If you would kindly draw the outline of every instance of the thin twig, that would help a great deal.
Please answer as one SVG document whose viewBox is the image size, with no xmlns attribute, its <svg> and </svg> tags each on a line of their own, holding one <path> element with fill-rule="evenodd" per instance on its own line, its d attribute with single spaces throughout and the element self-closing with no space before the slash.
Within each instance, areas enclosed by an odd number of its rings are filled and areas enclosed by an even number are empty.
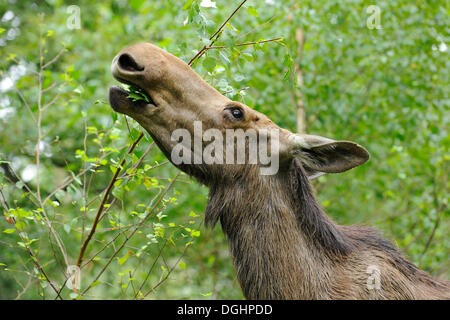
<svg viewBox="0 0 450 320">
<path fill-rule="evenodd" d="M 212 46 L 218 39 L 222 33 L 219 33 L 216 38 L 211 41 L 209 45 L 204 45 L 197 53 L 188 63 L 189 67 L 190 66 L 194 63 L 196 59 L 200 58 L 208 49 L 208 47 Z"/>
<path fill-rule="evenodd" d="M 235 45 L 236 47 L 247 46 L 265 43 L 270 42 L 274 42 L 283 40 L 283 38 L 281 37 L 277 37 L 279 38 L 268 39 L 257 41 L 248 42 L 240 43 Z M 205 49 L 221 49 L 228 48 L 227 46 L 210 46 Z"/>
<path fill-rule="evenodd" d="M 167 280 L 170 275 L 179 263 L 184 256 L 187 250 L 190 246 L 188 245 L 186 245 L 181 255 L 169 270 L 165 276 L 150 290 L 143 296 L 144 298 L 148 296 L 151 293 L 165 281 Z"/>
<path fill-rule="evenodd" d="M 158 254 L 154 260 L 141 285 L 139 288 L 138 292 L 135 294 L 134 299 L 137 299 L 138 294 L 142 292 L 142 289 L 145 284 L 150 276 L 158 260 L 162 253 L 162 251 L 165 247 L 167 243 L 167 241 L 166 239 L 162 247 L 159 248 Z"/>
<path fill-rule="evenodd" d="M 54 88 L 57 84 L 56 82 L 53 82 L 51 85 L 41 91 L 44 93 Z"/>
<path fill-rule="evenodd" d="M 54 237 L 61 252 L 64 258 L 65 262 L 67 266 L 69 265 L 67 257 L 63 244 L 58 235 L 46 213 L 45 208 L 45 202 L 42 201 L 41 193 L 40 178 L 40 147 L 42 139 L 41 123 L 43 115 L 42 99 L 43 95 L 43 88 L 42 90 L 43 83 L 44 61 L 43 47 L 42 30 L 42 17 L 41 20 L 41 24 L 39 40 L 39 61 L 38 84 L 38 99 L 37 97 L 38 114 L 36 122 L 38 131 L 36 145 L 35 149 L 36 163 L 36 179 L 37 199 L 40 205 L 41 212 L 45 222 L 49 228 Z"/>
<path fill-rule="evenodd" d="M 121 235 L 135 225 L 130 225 L 121 229 L 114 237 L 114 238 L 107 243 L 98 251 L 90 258 L 86 261 L 85 261 L 81 267 L 82 268 L 83 268 L 91 262 L 102 252 L 112 243 Z"/>
<path fill-rule="evenodd" d="M 54 103 L 55 103 L 60 96 L 62 94 L 58 93 L 57 93 L 50 102 L 46 103 L 42 108 L 44 110 L 45 110 Z"/>
<path fill-rule="evenodd" d="M 40 263 L 37 257 L 33 252 L 30 247 L 28 243 L 29 240 L 23 237 L 23 235 L 21 231 L 17 229 L 15 222 L 16 224 L 16 222 L 14 218 L 12 218 L 12 221 L 16 230 L 24 245 L 27 251 L 36 267 L 44 278 L 49 284 L 55 292 L 57 294 L 57 298 L 64 299 L 60 296 L 59 292 L 50 279 L 45 271 L 43 267 Z M 5 203 L 9 208 L 9 206 L 5 199 Z"/>
<path fill-rule="evenodd" d="M 448 206 L 444 203 L 440 204 L 437 188 L 437 179 L 438 178 L 434 177 L 433 182 L 433 202 L 436 210 L 436 214 L 437 216 L 431 233 L 428 239 L 424 249 L 421 254 L 420 258 L 422 258 L 428 250 L 435 235 L 435 233 L 439 225 L 441 216 L 441 212 L 445 211 L 447 207 Z M 446 188 L 446 175 L 444 178 L 444 191 Z"/>
<path fill-rule="evenodd" d="M 126 160 L 126 156 L 124 156 L 118 167 L 117 166 L 116 171 L 108 186 L 107 190 L 106 190 L 101 203 L 96 214 L 96 216 L 89 234 L 88 235 L 81 248 L 77 261 L 77 266 L 80 267 L 85 253 L 86 248 L 90 241 L 95 231 L 100 220 L 101 215 L 105 204 L 109 195 Z M 141 132 L 137 139 L 132 144 L 127 152 L 128 155 L 134 150 L 138 143 L 144 136 L 143 132 Z"/>
<path fill-rule="evenodd" d="M 136 226 L 119 247 L 115 251 L 106 264 L 95 278 L 91 283 L 80 295 L 84 295 L 91 287 L 93 283 L 97 281 L 107 268 L 110 264 L 114 258 L 121 250 L 125 246 L 129 239 L 131 239 L 134 235 L 137 232 L 160 203 L 164 197 L 172 187 L 175 182 L 181 173 L 179 171 L 166 188 L 158 200 L 147 212 L 147 213 Z"/>
<path fill-rule="evenodd" d="M 188 63 L 189 67 L 190 66 L 208 50 L 207 48 L 212 46 L 222 33 L 222 30 L 224 27 L 228 22 L 244 4 L 247 0 L 243 0 L 238 6 L 229 16 L 214 33 L 210 36 L 209 40 L 211 41 L 209 45 L 206 45 L 199 51 L 197 53 Z"/>
<path fill-rule="evenodd" d="M 20 90 L 16 87 L 15 86 L 15 90 L 24 104 L 27 108 L 34 122 L 36 122 L 37 121 L 31 109 L 31 108 L 24 97 Z"/>
<path fill-rule="evenodd" d="M 65 52 L 67 48 L 64 46 L 53 59 L 49 61 L 41 67 L 41 69 L 45 69 L 46 68 L 57 61 L 61 55 Z"/>
<path fill-rule="evenodd" d="M 235 91 L 239 92 L 244 91 L 249 89 L 251 87 L 247 86 L 245 87 L 244 87 Z M 232 92 L 235 90 L 229 90 L 227 91 L 221 93 L 223 94 L 227 94 Z"/>
<path fill-rule="evenodd" d="M 230 15 L 222 24 L 217 30 L 217 31 L 213 33 L 209 40 L 212 40 L 223 28 L 228 22 L 236 13 L 244 4 L 247 0 L 243 0 L 238 6 Z"/>
<path fill-rule="evenodd" d="M 43 203 L 47 203 L 48 200 L 58 192 L 58 191 L 63 189 L 70 185 L 74 180 L 88 171 L 93 169 L 94 168 L 98 167 L 99 163 L 105 158 L 111 154 L 113 152 L 109 152 L 109 153 L 103 155 L 99 160 L 76 175 L 72 176 L 68 181 L 64 183 L 59 186 L 48 195 L 43 202 Z"/>
<path fill-rule="evenodd" d="M 34 280 L 32 275 L 30 274 L 28 278 L 27 284 L 24 286 L 22 286 L 23 290 L 20 292 L 18 292 L 18 294 L 15 299 L 15 300 L 19 300 L 22 297 L 23 293 L 24 295 Z"/>
</svg>

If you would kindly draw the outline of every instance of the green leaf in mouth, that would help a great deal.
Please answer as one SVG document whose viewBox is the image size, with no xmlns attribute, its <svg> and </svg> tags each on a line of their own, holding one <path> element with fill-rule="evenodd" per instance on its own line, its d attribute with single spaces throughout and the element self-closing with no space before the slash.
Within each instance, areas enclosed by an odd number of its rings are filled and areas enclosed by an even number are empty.
<svg viewBox="0 0 450 320">
<path fill-rule="evenodd" d="M 129 93 L 128 98 L 134 101 L 135 102 L 141 100 L 142 100 L 148 103 L 151 103 L 151 101 L 147 94 L 140 88 L 130 85 L 123 84 L 122 86 L 125 91 Z"/>
</svg>

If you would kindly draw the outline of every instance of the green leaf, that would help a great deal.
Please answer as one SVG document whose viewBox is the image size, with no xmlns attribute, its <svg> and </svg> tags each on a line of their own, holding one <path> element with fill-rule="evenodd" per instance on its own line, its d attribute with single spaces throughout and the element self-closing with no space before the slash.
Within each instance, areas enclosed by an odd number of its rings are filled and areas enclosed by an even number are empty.
<svg viewBox="0 0 450 320">
<path fill-rule="evenodd" d="M 253 16 L 258 17 L 258 15 L 257 11 L 253 6 L 249 6 L 248 9 L 248 13 Z"/>
<path fill-rule="evenodd" d="M 117 198 L 120 199 L 122 199 L 124 194 L 125 188 L 124 190 L 123 186 L 118 186 L 120 187 L 114 187 L 113 192 L 112 190 L 112 195 Z"/>
<path fill-rule="evenodd" d="M 25 223 L 22 221 L 17 221 L 15 225 L 15 226 L 18 230 L 23 231 L 25 228 Z"/>
<path fill-rule="evenodd" d="M 68 224 L 64 224 L 63 227 L 66 233 L 70 233 L 71 229 L 71 226 Z"/>
<path fill-rule="evenodd" d="M 9 229 L 7 229 L 3 231 L 3 233 L 10 234 L 15 232 L 15 229 L 11 228 Z"/>
<path fill-rule="evenodd" d="M 102 284 L 102 282 L 100 281 L 97 281 L 93 282 L 90 286 L 90 288 L 92 288 L 98 285 Z"/>
<path fill-rule="evenodd" d="M 62 202 L 62 201 L 64 198 L 66 194 L 66 192 L 62 190 L 60 190 L 55 193 L 55 198 L 61 202 Z"/>
<path fill-rule="evenodd" d="M 14 60 L 17 55 L 18 54 L 10 53 L 7 59 L 7 61 Z"/>
<path fill-rule="evenodd" d="M 207 71 L 212 72 L 214 69 L 216 65 L 216 59 L 212 57 L 208 57 L 206 58 L 205 58 L 202 65 Z"/>
<path fill-rule="evenodd" d="M 140 9 L 142 5 L 145 1 L 146 0 L 131 0 L 130 3 L 131 8 L 137 11 Z"/>
<path fill-rule="evenodd" d="M 198 230 L 195 230 L 191 231 L 190 235 L 193 237 L 199 237 L 200 235 L 200 231 Z"/>
<path fill-rule="evenodd" d="M 149 103 L 150 101 L 150 99 L 146 93 L 140 88 L 130 85 L 123 85 L 123 88 L 129 93 L 128 98 L 134 101 L 137 101 L 142 100 Z"/>
<path fill-rule="evenodd" d="M 210 296 L 214 293 L 212 292 L 208 292 L 210 293 L 202 293 L 201 295 L 205 297 Z"/>
<path fill-rule="evenodd" d="M 112 117 L 113 122 L 116 122 L 118 118 L 118 116 L 117 112 L 112 111 L 110 114 L 111 114 L 111 119 Z"/>
<path fill-rule="evenodd" d="M 126 253 L 122 258 L 118 259 L 119 264 L 122 265 L 126 262 L 131 255 L 132 254 L 130 250 L 129 252 Z"/>
<path fill-rule="evenodd" d="M 21 242 L 17 242 L 18 245 L 24 248 L 26 248 L 26 247 L 25 243 Z"/>
<path fill-rule="evenodd" d="M 182 10 L 186 10 L 190 9 L 191 6 L 194 0 L 187 0 L 183 7 L 182 6 Z"/>
<path fill-rule="evenodd" d="M 198 217 L 201 216 L 192 211 L 190 211 L 189 216 L 194 217 Z"/>
</svg>

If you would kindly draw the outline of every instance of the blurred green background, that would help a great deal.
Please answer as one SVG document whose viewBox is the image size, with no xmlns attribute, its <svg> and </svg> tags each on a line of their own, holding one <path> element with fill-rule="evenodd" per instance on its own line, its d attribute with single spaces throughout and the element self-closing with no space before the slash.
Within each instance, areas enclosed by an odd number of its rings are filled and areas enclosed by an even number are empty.
<svg viewBox="0 0 450 320">
<path fill-rule="evenodd" d="M 225 27 L 216 44 L 227 48 L 209 51 L 192 66 L 206 81 L 228 96 L 266 114 L 279 125 L 292 131 L 296 130 L 296 104 L 301 91 L 306 112 L 307 132 L 335 139 L 352 140 L 366 147 L 371 154 L 371 160 L 363 166 L 342 174 L 322 176 L 314 182 L 319 201 L 331 217 L 340 224 L 364 224 L 379 227 L 387 238 L 395 242 L 411 261 L 434 276 L 448 279 L 450 250 L 448 196 L 450 106 L 449 91 L 449 4 L 444 1 L 308 1 L 248 1 Z M 1 0 L 0 8 L 0 200 L 4 217 L 0 218 L 0 299 L 54 299 L 56 295 L 29 255 L 31 250 L 57 289 L 63 285 L 67 265 L 75 264 L 81 245 L 91 226 L 102 195 L 130 142 L 136 138 L 140 129 L 132 119 L 113 113 L 107 103 L 108 86 L 116 84 L 110 73 L 110 61 L 120 49 L 135 42 L 152 42 L 187 62 L 207 43 L 210 36 L 242 1 L 158 1 L 154 0 L 110 1 L 23 1 Z M 91 286 L 86 294 L 80 295 L 65 287 L 60 291 L 63 298 L 107 299 L 243 299 L 224 238 L 219 225 L 213 230 L 206 230 L 202 222 L 208 191 L 185 175 L 180 176 L 158 206 L 158 214 L 153 214 L 120 251 L 116 252 L 127 236 L 126 227 L 136 223 L 151 199 L 163 192 L 177 171 L 155 147 L 146 156 L 137 173 L 114 187 L 111 204 L 87 250 L 85 259 L 93 258 L 81 272 L 81 291 Z M 42 204 L 37 201 L 36 147 L 40 152 L 39 191 L 43 199 L 72 176 L 75 181 Z M 135 164 L 152 142 L 148 134 L 127 159 L 127 168 Z M 63 255 L 53 234 L 45 223 L 44 212 L 63 244 Z M 279 37 L 284 40 L 248 46 L 235 45 Z M 300 53 L 295 34 L 300 29 L 306 40 Z M 101 158 L 98 168 L 79 174 Z M 298 71 L 303 75 L 303 86 L 296 81 Z M 41 67 L 57 56 L 56 60 L 41 71 Z"/>
</svg>

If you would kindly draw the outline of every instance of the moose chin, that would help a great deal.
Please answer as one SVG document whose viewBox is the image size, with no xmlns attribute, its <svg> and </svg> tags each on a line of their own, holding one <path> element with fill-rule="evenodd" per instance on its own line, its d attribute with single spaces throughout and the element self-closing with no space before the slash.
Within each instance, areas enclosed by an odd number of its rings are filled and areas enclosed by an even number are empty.
<svg viewBox="0 0 450 320">
<path fill-rule="evenodd" d="M 450 299 L 450 282 L 433 278 L 410 262 L 388 241 L 375 230 L 367 227 L 337 225 L 323 212 L 314 195 L 309 181 L 323 174 L 342 172 L 363 164 L 369 159 L 369 153 L 355 142 L 337 141 L 319 136 L 293 133 L 276 125 L 266 116 L 241 103 L 229 99 L 210 86 L 182 60 L 151 44 L 139 43 L 123 49 L 113 60 L 111 68 L 114 79 L 141 89 L 148 97 L 147 101 L 133 101 L 127 98 L 128 93 L 118 87 L 110 87 L 109 98 L 112 109 L 135 119 L 152 137 L 162 151 L 175 166 L 209 188 L 209 200 L 205 214 L 206 225 L 212 227 L 219 221 L 227 237 L 239 283 L 247 299 Z M 256 157 L 251 162 L 251 156 L 240 162 L 225 161 L 226 152 L 214 152 L 214 161 L 173 161 L 173 151 L 180 142 L 173 139 L 172 133 L 181 129 L 195 138 L 199 134 L 193 125 L 200 120 L 203 130 L 214 130 L 224 136 L 227 130 L 251 131 L 259 137 L 263 134 L 270 145 L 277 144 L 277 148 L 271 148 L 270 157 L 276 157 L 278 163 L 277 170 L 271 174 L 261 174 L 261 167 L 265 165 Z M 240 148 L 235 139 L 223 139 L 224 149 L 235 151 L 235 156 L 240 154 L 239 149 L 250 150 L 254 144 L 260 143 L 261 139 L 246 139 Z M 184 149 L 195 155 L 196 149 L 193 143 L 184 143 Z"/>
</svg>

